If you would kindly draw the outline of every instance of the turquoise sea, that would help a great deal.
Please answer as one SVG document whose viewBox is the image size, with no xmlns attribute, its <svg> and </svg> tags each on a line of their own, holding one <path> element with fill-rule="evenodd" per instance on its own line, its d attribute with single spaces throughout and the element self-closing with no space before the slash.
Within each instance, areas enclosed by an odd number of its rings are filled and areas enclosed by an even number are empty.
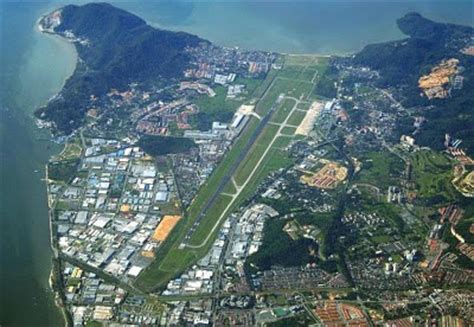
<svg viewBox="0 0 474 327">
<path fill-rule="evenodd" d="M 67 3 L 58 1 L 0 1 L 0 220 L 0 326 L 54 326 L 63 324 L 60 313 L 54 305 L 53 296 L 48 286 L 51 257 L 45 187 L 41 179 L 44 175 L 44 166 L 50 156 L 60 149 L 50 141 L 48 133 L 37 129 L 31 116 L 34 109 L 44 103 L 60 89 L 64 81 L 73 71 L 75 63 L 75 52 L 72 46 L 57 38 L 40 34 L 34 25 L 40 15 Z M 293 53 L 349 54 L 369 43 L 395 39 L 401 37 L 394 20 L 409 11 L 417 11 L 435 20 L 472 25 L 473 19 L 472 1 L 350 1 L 321 1 L 166 1 L 113 1 L 116 5 L 137 14 L 156 27 L 190 32 L 221 45 Z"/>
</svg>

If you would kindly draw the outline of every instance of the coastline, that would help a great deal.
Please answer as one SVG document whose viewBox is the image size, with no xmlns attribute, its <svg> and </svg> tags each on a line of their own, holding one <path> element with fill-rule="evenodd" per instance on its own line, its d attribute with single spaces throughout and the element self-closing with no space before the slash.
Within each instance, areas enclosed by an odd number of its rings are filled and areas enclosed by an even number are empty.
<svg viewBox="0 0 474 327">
<path fill-rule="evenodd" d="M 52 202 L 49 193 L 48 182 L 49 184 L 48 170 L 48 166 L 46 163 L 45 168 L 45 183 L 47 196 L 48 216 L 50 236 L 50 246 L 53 253 L 52 264 L 51 270 L 49 278 L 49 285 L 54 295 L 54 302 L 57 308 L 60 310 L 63 317 L 65 326 L 70 326 L 70 313 L 67 309 L 64 300 L 65 295 L 62 288 L 62 285 L 55 285 L 55 283 L 62 280 L 61 271 L 59 263 L 59 251 L 56 246 L 54 239 L 53 218 L 51 208 Z"/>
<path fill-rule="evenodd" d="M 45 167 L 45 182 L 47 199 L 48 215 L 48 222 L 50 238 L 50 245 L 52 252 L 52 265 L 48 282 L 50 288 L 54 295 L 54 302 L 56 306 L 61 312 L 65 326 L 71 326 L 71 315 L 67 308 L 64 300 L 65 296 L 63 290 L 62 285 L 54 285 L 62 280 L 61 271 L 59 261 L 59 251 L 56 245 L 53 226 L 52 203 L 49 192 L 48 185 L 49 181 L 48 172 L 48 165 L 46 162 Z M 66 55 L 73 56 L 74 66 L 71 74 L 68 75 L 63 78 L 59 91 L 44 104 L 45 105 L 62 91 L 67 81 L 75 72 L 79 58 L 78 53 L 74 44 L 66 39 L 55 33 L 52 33 L 43 29 L 41 23 L 45 16 L 42 14 L 35 24 L 35 32 L 39 33 L 43 36 L 49 37 L 60 45 L 61 49 L 68 53 Z M 36 123 L 37 128 L 41 128 L 37 125 Z"/>
<path fill-rule="evenodd" d="M 43 36 L 48 37 L 61 47 L 61 51 L 66 52 L 65 56 L 68 56 L 72 58 L 71 61 L 74 61 L 74 67 L 70 75 L 64 77 L 59 90 L 56 94 L 51 97 L 48 101 L 53 98 L 57 96 L 63 89 L 67 81 L 74 73 L 77 67 L 77 64 L 79 60 L 79 55 L 75 46 L 74 43 L 56 33 L 51 32 L 42 28 L 41 22 L 47 14 L 42 14 L 35 23 L 35 27 L 34 29 L 36 33 L 40 33 Z M 46 104 L 47 102 L 41 105 L 42 106 Z"/>
</svg>

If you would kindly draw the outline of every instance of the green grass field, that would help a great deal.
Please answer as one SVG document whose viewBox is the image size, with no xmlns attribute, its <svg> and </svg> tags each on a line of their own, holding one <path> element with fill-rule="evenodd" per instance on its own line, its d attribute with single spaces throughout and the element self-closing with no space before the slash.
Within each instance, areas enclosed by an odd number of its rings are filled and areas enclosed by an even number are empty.
<svg viewBox="0 0 474 327">
<path fill-rule="evenodd" d="M 281 130 L 281 134 L 287 135 L 289 136 L 293 136 L 296 130 L 296 128 L 292 127 L 285 127 Z"/>
<path fill-rule="evenodd" d="M 239 205 L 246 199 L 254 193 L 257 188 L 266 176 L 270 173 L 289 166 L 295 162 L 288 156 L 287 152 L 284 151 L 275 146 L 275 144 L 267 154 L 261 164 L 256 171 L 252 178 L 252 180 L 241 193 L 238 202 Z"/>
<path fill-rule="evenodd" d="M 228 194 L 233 194 L 237 192 L 237 191 L 233 183 L 231 182 L 229 183 L 227 183 L 223 191 L 223 193 Z"/>
<path fill-rule="evenodd" d="M 284 69 L 280 72 L 278 76 L 282 78 L 286 78 L 295 80 L 298 79 L 304 68 L 304 66 L 300 65 L 285 65 Z"/>
<path fill-rule="evenodd" d="M 276 111 L 274 113 L 271 119 L 271 122 L 280 123 L 281 123 L 285 120 L 288 115 L 288 114 L 292 109 L 296 103 L 296 101 L 292 99 L 284 99 L 278 107 Z"/>
<path fill-rule="evenodd" d="M 300 72 L 300 73 L 297 78 L 297 79 L 304 80 L 311 82 L 318 76 L 319 72 L 317 69 L 309 68 L 307 68 Z"/>
<path fill-rule="evenodd" d="M 381 188 L 381 191 L 385 192 L 390 185 L 397 185 L 405 166 L 403 161 L 395 155 L 387 151 L 383 152 L 372 152 L 360 159 L 362 163 L 362 170 L 356 175 L 355 182 L 358 183 L 366 183 Z"/>
<path fill-rule="evenodd" d="M 236 110 L 242 102 L 241 101 L 231 100 L 226 99 L 227 89 L 222 86 L 218 86 L 213 89 L 216 93 L 216 96 L 210 97 L 207 95 L 200 95 L 194 99 L 194 103 L 199 107 L 201 112 L 210 114 L 214 114 L 218 112 L 226 111 L 235 112 Z"/>
<path fill-rule="evenodd" d="M 274 149 L 275 148 L 283 149 L 287 147 L 294 138 L 290 135 L 286 136 L 286 135 L 284 136 L 279 136 L 275 141 L 273 145 Z"/>
<path fill-rule="evenodd" d="M 293 97 L 297 99 L 304 99 L 308 98 L 311 94 L 314 84 L 310 82 L 304 81 L 296 81 L 292 79 L 280 77 L 280 74 L 278 74 L 269 90 L 257 105 L 255 111 L 261 115 L 265 115 L 270 109 L 280 94 L 285 94 L 286 96 Z M 282 69 L 282 73 L 286 70 Z"/>
<path fill-rule="evenodd" d="M 307 109 L 308 111 L 311 105 L 311 102 L 300 102 L 297 106 L 298 109 L 307 111 Z"/>
<path fill-rule="evenodd" d="M 298 111 L 294 111 L 287 121 L 287 124 L 295 126 L 299 126 L 299 125 L 302 121 L 306 115 L 306 112 Z"/>
<path fill-rule="evenodd" d="M 456 196 L 456 192 L 451 183 L 452 177 L 452 162 L 445 155 L 432 151 L 424 150 L 413 153 L 410 158 L 413 166 L 413 171 L 414 177 L 417 187 L 419 197 L 427 199 L 435 197 L 442 197 L 447 201 L 454 199 Z"/>
<path fill-rule="evenodd" d="M 210 114 L 214 114 L 223 112 L 235 112 L 239 106 L 243 103 L 243 101 L 253 96 L 257 88 L 261 85 L 263 81 L 258 79 L 246 78 L 237 78 L 233 84 L 241 84 L 245 85 L 245 90 L 242 99 L 227 99 L 227 88 L 223 86 L 214 87 L 214 91 L 216 92 L 216 96 L 210 97 L 207 95 L 199 95 L 192 101 L 200 108 L 200 112 L 202 112 Z"/>
</svg>

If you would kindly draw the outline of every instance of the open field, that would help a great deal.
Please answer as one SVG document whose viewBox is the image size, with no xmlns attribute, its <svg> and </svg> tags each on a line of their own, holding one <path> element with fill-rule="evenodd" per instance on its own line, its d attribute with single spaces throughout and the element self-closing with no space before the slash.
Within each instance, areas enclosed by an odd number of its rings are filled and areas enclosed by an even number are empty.
<svg viewBox="0 0 474 327">
<path fill-rule="evenodd" d="M 231 201 L 231 197 L 226 195 L 220 194 L 214 203 L 211 210 L 206 213 L 206 217 L 200 223 L 193 234 L 190 240 L 190 243 L 194 241 L 198 242 L 199 241 L 203 240 L 207 237 L 209 232 L 213 227 L 215 222 L 219 217 L 221 213 L 225 210 L 227 206 Z"/>
<path fill-rule="evenodd" d="M 296 128 L 292 127 L 284 127 L 281 132 L 281 134 L 285 135 L 292 136 L 295 134 Z"/>
<path fill-rule="evenodd" d="M 278 123 L 282 123 L 288 114 L 296 103 L 296 101 L 292 99 L 284 99 L 275 112 L 270 120 L 272 122 Z"/>
<path fill-rule="evenodd" d="M 225 194 L 234 194 L 238 191 L 237 190 L 233 183 L 231 182 L 232 183 L 227 183 L 222 193 Z"/>
<path fill-rule="evenodd" d="M 252 117 L 242 134 L 218 165 L 209 179 L 201 188 L 187 211 L 186 215 L 177 225 L 158 251 L 156 256 L 157 260 L 143 273 L 139 277 L 136 282 L 136 286 L 146 290 L 152 290 L 165 285 L 168 280 L 176 276 L 208 251 L 217 232 L 219 226 L 227 215 L 253 193 L 259 184 L 270 172 L 292 164 L 292 160 L 281 149 L 289 144 L 292 139 L 291 132 L 288 128 L 275 122 L 271 124 L 266 124 L 247 153 L 246 146 L 259 126 L 260 120 Z M 272 70 L 263 84 L 257 87 L 254 93 L 255 97 L 261 97 L 256 106 L 255 111 L 263 118 L 277 102 L 278 97 L 283 94 L 287 97 L 279 105 L 270 120 L 278 113 L 278 122 L 287 123 L 290 116 L 295 111 L 300 99 L 305 99 L 311 95 L 315 84 L 306 80 L 289 79 L 296 73 L 300 76 L 307 67 L 303 59 L 291 58 L 293 62 L 301 62 L 299 69 L 285 67 L 279 71 Z M 223 185 L 221 180 L 226 179 L 237 161 L 238 165 L 233 176 L 239 188 L 235 187 L 230 180 Z M 208 202 L 219 187 L 220 192 L 212 203 Z M 193 224 L 204 209 L 206 209 L 197 226 Z M 314 55 L 308 64 L 316 64 Z M 242 152 L 247 154 L 242 158 Z"/>
<path fill-rule="evenodd" d="M 296 65 L 312 67 L 317 66 L 322 66 L 327 64 L 329 58 L 327 57 L 310 54 L 290 54 L 286 56 L 285 57 L 285 64 L 288 65 Z"/>
<path fill-rule="evenodd" d="M 273 145 L 273 149 L 274 148 L 282 150 L 288 146 L 293 140 L 293 137 L 290 135 L 285 135 L 282 133 L 281 132 L 281 136 L 277 137 Z"/>
<path fill-rule="evenodd" d="M 278 137 L 266 155 L 263 160 L 253 174 L 251 182 L 242 190 L 238 203 L 240 204 L 246 199 L 254 193 L 258 186 L 264 179 L 268 174 L 281 168 L 287 167 L 293 164 L 293 159 L 289 158 L 287 153 L 279 148 L 277 143 L 283 137 Z M 291 138 L 285 137 L 287 139 Z"/>
<path fill-rule="evenodd" d="M 441 196 L 446 200 L 450 200 L 456 198 L 456 191 L 451 183 L 452 177 L 452 162 L 445 156 L 443 154 L 432 151 L 422 150 L 412 154 L 411 159 L 413 170 L 414 178 L 419 190 L 419 197 L 427 199 Z"/>
<path fill-rule="evenodd" d="M 301 123 L 306 115 L 306 112 L 300 111 L 294 111 L 290 117 L 289 118 L 287 123 L 290 125 L 297 126 Z"/>
<path fill-rule="evenodd" d="M 190 121 L 193 128 L 204 129 L 208 129 L 213 121 L 230 122 L 234 114 L 241 105 L 250 102 L 255 96 L 255 94 L 261 94 L 261 85 L 266 83 L 260 79 L 244 78 L 240 77 L 236 79 L 235 83 L 245 85 L 245 90 L 241 95 L 234 99 L 227 97 L 227 87 L 221 86 L 215 86 L 214 90 L 216 94 L 214 97 L 210 97 L 206 94 L 202 94 L 197 96 L 193 99 L 193 103 L 199 107 L 199 114 L 191 117 Z M 172 123 L 171 128 L 172 135 L 179 135 L 184 132 Z"/>
<path fill-rule="evenodd" d="M 311 103 L 310 102 L 300 102 L 297 106 L 298 109 L 308 111 L 311 105 Z"/>
<path fill-rule="evenodd" d="M 244 100 L 252 96 L 254 92 L 257 88 L 262 82 L 262 80 L 257 80 L 249 78 L 239 78 L 234 82 L 237 84 L 241 84 L 245 85 L 245 92 L 242 96 L 242 99 L 227 99 L 227 88 L 223 86 L 217 86 L 213 89 L 216 93 L 216 96 L 210 97 L 207 95 L 199 95 L 193 102 L 200 108 L 200 112 L 211 114 L 218 114 L 224 112 L 229 112 L 234 113 L 238 107 L 242 104 Z"/>
<path fill-rule="evenodd" d="M 372 152 L 361 158 L 357 158 L 362 162 L 362 170 L 356 175 L 355 180 L 356 183 L 361 183 L 373 185 L 382 189 L 385 190 L 391 185 L 398 185 L 398 181 L 404 169 L 404 162 L 395 155 L 387 151 L 388 152 Z"/>
<path fill-rule="evenodd" d="M 66 143 L 62 151 L 57 155 L 56 159 L 59 160 L 67 160 L 76 159 L 80 157 L 83 149 L 82 148 L 80 144 L 80 140 L 78 139 L 77 138 L 76 142 L 70 142 Z"/>
</svg>

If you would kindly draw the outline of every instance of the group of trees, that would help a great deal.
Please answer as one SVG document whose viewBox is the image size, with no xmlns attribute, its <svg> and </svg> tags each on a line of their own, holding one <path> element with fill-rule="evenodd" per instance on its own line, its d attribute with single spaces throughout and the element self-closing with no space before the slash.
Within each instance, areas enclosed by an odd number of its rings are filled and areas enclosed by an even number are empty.
<svg viewBox="0 0 474 327">
<path fill-rule="evenodd" d="M 248 258 L 248 263 L 257 267 L 261 270 L 268 270 L 273 266 L 282 266 L 286 267 L 297 266 L 302 266 L 316 261 L 316 256 L 310 253 L 317 253 L 318 245 L 313 240 L 302 238 L 293 241 L 290 236 L 282 229 L 288 221 L 280 219 L 266 220 L 262 245 L 259 250 Z"/>
<path fill-rule="evenodd" d="M 176 153 L 180 153 L 188 151 L 192 148 L 197 146 L 192 140 L 188 138 L 179 137 L 157 136 L 149 135 L 145 135 L 140 138 L 138 145 L 148 154 L 153 156 L 157 156 Z"/>
</svg>

